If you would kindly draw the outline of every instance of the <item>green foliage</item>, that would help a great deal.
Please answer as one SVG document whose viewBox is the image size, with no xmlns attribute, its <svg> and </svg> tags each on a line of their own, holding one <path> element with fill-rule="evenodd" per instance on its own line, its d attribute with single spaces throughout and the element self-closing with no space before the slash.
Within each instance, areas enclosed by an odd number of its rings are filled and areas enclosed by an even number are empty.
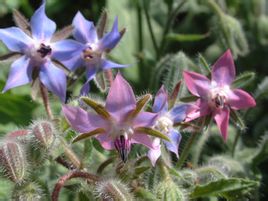
<svg viewBox="0 0 268 201">
<path fill-rule="evenodd" d="M 252 180 L 237 178 L 231 178 L 229 179 L 222 179 L 212 182 L 209 183 L 205 185 L 197 185 L 194 189 L 190 196 L 193 198 L 211 196 L 217 195 L 218 196 L 222 196 L 226 198 L 226 199 L 230 199 L 234 200 L 241 197 L 238 196 L 240 196 L 249 193 L 252 189 L 256 188 L 259 184 L 258 182 Z"/>
</svg>

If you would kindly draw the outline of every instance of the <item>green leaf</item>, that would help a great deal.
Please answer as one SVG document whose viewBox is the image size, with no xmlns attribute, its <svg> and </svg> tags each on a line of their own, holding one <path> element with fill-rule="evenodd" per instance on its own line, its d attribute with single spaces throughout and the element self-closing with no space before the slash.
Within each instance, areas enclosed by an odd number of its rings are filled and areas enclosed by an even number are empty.
<svg viewBox="0 0 268 201">
<path fill-rule="evenodd" d="M 28 125 L 32 118 L 32 117 L 34 110 L 37 106 L 36 102 L 32 102 L 30 97 L 25 95 L 18 95 L 7 93 L 3 94 L 0 94 L 0 104 L 1 102 L 0 112 L 1 116 L 0 117 L 0 124 L 6 124 L 10 122 L 13 122 L 18 125 Z"/>
<path fill-rule="evenodd" d="M 221 195 L 225 197 L 229 197 L 225 193 L 233 192 L 237 192 L 246 190 L 250 190 L 257 187 L 260 184 L 257 182 L 252 180 L 239 178 L 231 178 L 227 179 L 221 179 L 217 181 L 211 182 L 205 185 L 197 185 L 194 189 L 192 193 L 190 194 L 191 198 L 195 198 L 202 197 L 217 195 Z"/>
<path fill-rule="evenodd" d="M 255 78 L 255 73 L 253 72 L 245 72 L 236 77 L 235 81 L 232 83 L 232 87 L 235 88 L 240 88 L 244 87 L 252 82 Z"/>
<path fill-rule="evenodd" d="M 268 76 L 266 76 L 258 86 L 254 93 L 255 94 L 255 98 L 257 99 L 263 97 L 267 97 L 268 93 Z"/>
<path fill-rule="evenodd" d="M 147 190 L 143 188 L 139 187 L 135 189 L 135 193 L 134 191 L 136 197 L 141 199 L 145 201 L 153 201 L 157 200 L 154 194 Z"/>
<path fill-rule="evenodd" d="M 197 41 L 202 40 L 206 38 L 210 35 L 209 33 L 201 34 L 181 34 L 171 33 L 167 35 L 167 39 L 172 41 L 187 42 Z"/>
<path fill-rule="evenodd" d="M 259 146 L 253 159 L 252 165 L 256 167 L 258 165 L 263 161 L 267 159 L 268 157 L 268 132 L 266 132 L 262 140 L 261 139 L 261 144 Z"/>
</svg>

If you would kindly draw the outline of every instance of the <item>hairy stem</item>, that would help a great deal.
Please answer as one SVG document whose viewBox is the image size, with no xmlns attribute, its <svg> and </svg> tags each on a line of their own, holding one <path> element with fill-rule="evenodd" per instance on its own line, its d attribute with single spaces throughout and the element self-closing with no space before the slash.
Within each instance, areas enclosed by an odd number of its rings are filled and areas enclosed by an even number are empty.
<svg viewBox="0 0 268 201">
<path fill-rule="evenodd" d="M 67 161 L 61 156 L 58 156 L 55 160 L 55 161 L 68 169 L 71 170 L 75 169 L 75 166 Z"/>
<path fill-rule="evenodd" d="M 194 142 L 198 135 L 199 134 L 195 132 L 193 133 L 192 133 L 185 146 L 180 156 L 179 160 L 176 165 L 177 168 L 181 168 L 183 165 L 190 152 L 193 142 Z"/>
<path fill-rule="evenodd" d="M 48 91 L 46 87 L 40 82 L 40 92 L 43 102 L 47 115 L 50 120 L 53 120 L 54 118 L 53 114 L 52 113 L 49 100 L 48 95 Z"/>
<path fill-rule="evenodd" d="M 109 158 L 102 163 L 100 165 L 97 170 L 97 173 L 100 174 L 101 174 L 106 167 L 113 162 L 115 162 L 113 161 L 117 158 L 115 157 L 111 157 Z"/>
<path fill-rule="evenodd" d="M 66 182 L 67 181 L 73 178 L 82 178 L 86 180 L 90 183 L 92 183 L 94 184 L 100 180 L 101 179 L 97 176 L 86 172 L 78 171 L 72 171 L 61 177 L 60 178 L 56 184 L 55 186 L 51 197 L 52 201 L 57 201 L 58 199 L 61 188 L 63 187 Z"/>
</svg>

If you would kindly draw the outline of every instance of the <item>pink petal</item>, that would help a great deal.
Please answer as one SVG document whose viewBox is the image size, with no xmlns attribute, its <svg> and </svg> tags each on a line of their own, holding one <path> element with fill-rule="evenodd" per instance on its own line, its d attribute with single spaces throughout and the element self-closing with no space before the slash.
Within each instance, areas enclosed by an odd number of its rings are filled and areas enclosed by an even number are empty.
<svg viewBox="0 0 268 201">
<path fill-rule="evenodd" d="M 107 97 L 106 104 L 106 109 L 119 121 L 123 118 L 124 118 L 127 113 L 136 108 L 136 102 L 135 97 L 133 91 L 131 87 L 126 80 L 122 77 L 120 73 L 118 73 L 112 84 Z"/>
<path fill-rule="evenodd" d="M 230 110 L 227 108 L 225 108 L 221 110 L 216 110 L 213 115 L 218 127 L 220 130 L 221 134 L 226 142 L 228 134 L 229 115 L 230 113 Z"/>
<path fill-rule="evenodd" d="M 154 125 L 155 121 L 157 118 L 157 114 L 156 114 L 149 112 L 140 112 L 137 116 L 133 121 L 133 127 L 150 127 Z"/>
<path fill-rule="evenodd" d="M 69 106 L 66 105 L 62 107 L 62 110 L 66 119 L 73 129 L 81 133 L 85 133 L 93 130 L 98 128 L 102 128 L 107 129 L 107 122 L 99 116 L 94 114 L 89 113 L 82 109 L 81 108 Z"/>
<path fill-rule="evenodd" d="M 211 109 L 209 108 L 208 104 L 205 100 L 199 99 L 192 105 L 191 105 L 187 111 L 187 113 L 185 121 L 188 122 L 203 116 L 205 116 L 211 113 Z"/>
<path fill-rule="evenodd" d="M 235 67 L 232 55 L 230 49 L 228 49 L 215 63 L 213 66 L 212 71 L 212 80 L 219 84 L 220 85 L 230 85 L 233 81 L 235 78 Z"/>
<path fill-rule="evenodd" d="M 97 136 L 96 137 L 96 138 L 100 143 L 103 148 L 107 150 L 111 150 L 115 148 L 114 145 L 114 141 L 105 133 L 106 134 L 101 134 Z"/>
<path fill-rule="evenodd" d="M 153 146 L 153 141 L 151 140 L 149 136 L 143 133 L 136 133 L 138 132 L 134 133 L 131 137 L 131 143 L 140 144 L 142 144 L 151 149 L 155 149 L 154 144 Z"/>
<path fill-rule="evenodd" d="M 232 109 L 236 110 L 243 109 L 251 107 L 253 107 L 257 104 L 256 103 L 254 99 L 251 95 L 244 91 L 240 89 L 236 89 L 232 91 L 228 94 L 228 102 Z"/>
<path fill-rule="evenodd" d="M 206 77 L 200 74 L 194 72 L 184 71 L 183 74 L 184 79 L 186 83 L 188 90 L 194 95 L 199 97 L 203 97 L 207 96 L 208 91 L 210 87 L 210 80 Z"/>
</svg>

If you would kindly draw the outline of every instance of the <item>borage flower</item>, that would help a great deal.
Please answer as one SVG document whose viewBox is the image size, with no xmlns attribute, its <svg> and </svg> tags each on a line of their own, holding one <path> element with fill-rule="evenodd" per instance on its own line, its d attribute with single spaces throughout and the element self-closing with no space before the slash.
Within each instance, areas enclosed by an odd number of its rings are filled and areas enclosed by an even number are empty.
<svg viewBox="0 0 268 201">
<path fill-rule="evenodd" d="M 235 68 L 233 58 L 230 50 L 227 50 L 215 63 L 212 68 L 211 77 L 211 81 L 203 75 L 193 72 L 184 71 L 184 79 L 189 90 L 193 95 L 199 97 L 195 104 L 199 108 L 195 110 L 188 114 L 187 121 L 188 121 L 204 116 L 208 115 L 212 115 L 225 141 L 228 135 L 228 130 L 230 111 L 231 109 L 236 110 L 252 107 L 256 105 L 254 98 L 244 91 L 240 89 L 233 89 L 231 85 L 235 78 Z"/>
<path fill-rule="evenodd" d="M 169 140 L 166 136 L 151 128 L 154 125 L 157 115 L 153 113 L 142 111 L 144 106 L 150 98 L 150 94 L 136 102 L 134 94 L 131 87 L 123 77 L 118 73 L 111 85 L 106 102 L 105 106 L 96 103 L 90 99 L 85 97 L 81 98 L 84 102 L 93 108 L 97 113 L 88 112 L 78 107 L 66 106 L 68 105 L 63 106 L 63 112 L 67 120 L 73 129 L 83 134 L 78 135 L 74 140 L 75 142 L 90 136 L 96 135 L 96 139 L 100 142 L 103 148 L 109 150 L 116 149 L 119 153 L 123 161 L 126 161 L 132 143 L 142 144 L 152 149 L 154 148 L 152 141 L 148 135 L 151 135 Z"/>
<path fill-rule="evenodd" d="M 174 127 L 185 119 L 187 111 L 190 106 L 189 104 L 184 104 L 176 105 L 172 108 L 169 111 L 168 102 L 168 94 L 163 85 L 159 90 L 155 98 L 153 106 L 152 111 L 157 114 L 156 121 L 154 125 L 154 129 L 158 130 L 169 137 L 170 141 L 167 141 L 163 140 L 164 143 L 167 149 L 172 152 L 176 154 L 177 158 L 178 156 L 178 152 L 179 144 L 181 140 L 181 136 L 180 132 L 176 129 Z M 155 137 L 154 142 L 154 149 L 150 149 L 148 153 L 148 157 L 149 157 L 153 165 L 154 165 L 161 154 L 161 146 L 160 139 Z"/>
<path fill-rule="evenodd" d="M 65 100 L 66 86 L 66 76 L 62 65 L 59 65 L 62 61 L 71 57 L 73 52 L 79 47 L 77 42 L 69 40 L 54 41 L 53 35 L 56 29 L 56 24 L 45 15 L 45 0 L 44 3 L 36 10 L 29 23 L 22 17 L 23 26 L 17 25 L 22 28 L 14 27 L 0 29 L 0 38 L 10 51 L 19 55 L 21 55 L 21 57 L 12 63 L 8 79 L 3 91 L 4 92 L 12 88 L 26 84 L 36 80 L 38 78 L 44 86 L 58 96 L 63 101 Z M 51 62 L 55 59 L 56 63 Z"/>
<path fill-rule="evenodd" d="M 81 66 L 86 68 L 86 77 L 87 81 L 83 86 L 81 90 L 81 94 L 87 94 L 89 91 L 89 82 L 95 77 L 96 73 L 100 72 L 100 71 L 109 69 L 114 68 L 123 68 L 129 65 L 124 65 L 118 64 L 109 60 L 105 58 L 105 54 L 113 49 L 117 45 L 125 31 L 118 32 L 118 21 L 116 17 L 111 31 L 105 35 L 101 38 L 99 37 L 96 29 L 93 22 L 86 20 L 79 11 L 74 18 L 72 24 L 74 28 L 73 33 L 74 38 L 79 42 L 80 46 L 77 50 L 74 57 L 63 63 L 73 70 Z"/>
</svg>

